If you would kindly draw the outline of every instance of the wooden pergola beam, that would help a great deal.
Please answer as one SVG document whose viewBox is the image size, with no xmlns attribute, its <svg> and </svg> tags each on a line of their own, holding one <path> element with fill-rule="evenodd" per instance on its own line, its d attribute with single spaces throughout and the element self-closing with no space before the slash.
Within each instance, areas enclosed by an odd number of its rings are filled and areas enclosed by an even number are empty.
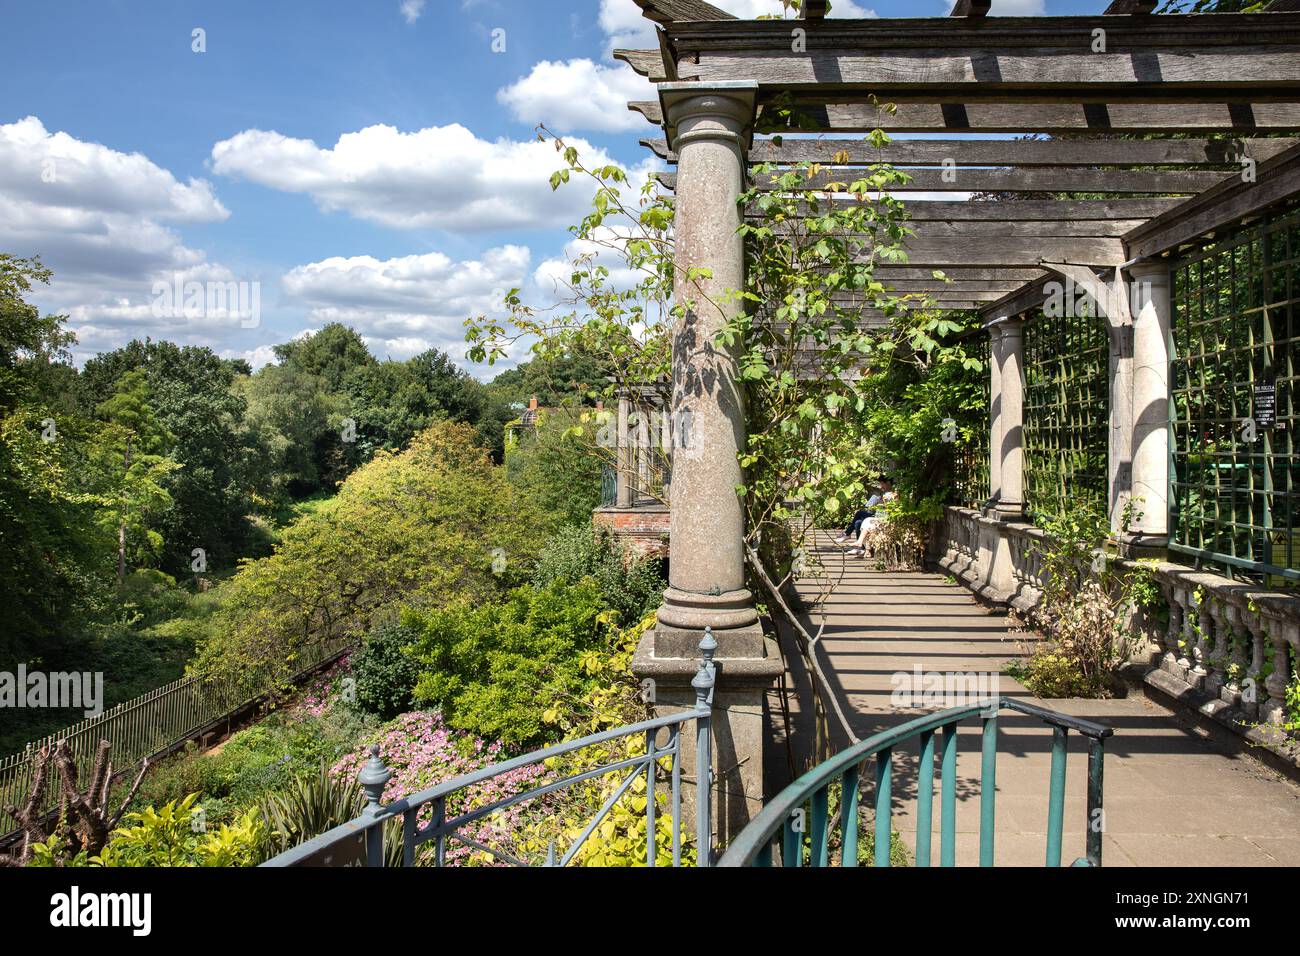
<svg viewBox="0 0 1300 956">
<path fill-rule="evenodd" d="M 890 133 L 1037 133 L 1064 135 L 1088 133 L 1119 134 L 1300 133 L 1300 103 L 1246 102 L 1209 102 L 1187 104 L 1091 103 L 1070 102 L 1019 104 L 904 103 L 891 113 L 867 103 L 838 102 L 799 106 L 800 132 L 867 132 L 878 128 Z M 633 101 L 627 106 L 659 127 L 664 120 L 659 101 Z M 759 128 L 774 132 L 781 124 L 771 118 L 776 115 L 766 109 L 759 117 Z M 1068 94 L 1061 94 L 1062 99 L 1073 100 Z"/>
<path fill-rule="evenodd" d="M 1158 0 L 1113 0 L 1102 13 L 1106 15 L 1145 15 L 1153 13 L 1159 4 Z"/>
<path fill-rule="evenodd" d="M 934 221 L 1063 222 L 1129 220 L 1145 220 L 1178 206 L 1183 200 L 1175 198 L 1141 199 L 1122 198 L 1099 200 L 1024 200 L 989 202 L 985 201 L 906 201 L 905 210 L 912 221 Z M 851 203 L 855 200 L 837 199 L 833 203 Z"/>
<path fill-rule="evenodd" d="M 1022 193 L 1058 192 L 1091 192 L 1141 194 L 1193 194 L 1209 188 L 1231 174 L 1221 171 L 1189 170 L 1100 170 L 1081 168 L 1055 168 L 1051 169 L 970 169 L 949 173 L 936 169 L 905 170 L 911 181 L 888 187 L 890 193 L 923 192 L 999 192 Z M 801 176 L 799 189 L 825 189 L 836 184 L 850 184 L 862 176 L 862 171 L 826 169 L 809 176 Z M 779 173 L 754 176 L 753 187 L 759 191 L 780 190 Z M 667 189 L 675 189 L 676 173 L 657 173 L 657 178 Z M 842 185 L 837 191 L 847 191 Z"/>
<path fill-rule="evenodd" d="M 801 19 L 810 20 L 821 20 L 826 18 L 830 9 L 830 4 L 829 0 L 803 0 L 799 15 Z"/>
<path fill-rule="evenodd" d="M 637 6 L 641 8 L 643 16 L 656 23 L 663 25 L 694 21 L 736 20 L 735 16 L 702 0 L 635 0 Z"/>
<path fill-rule="evenodd" d="M 1231 227 L 1275 204 L 1300 193 L 1300 144 L 1262 163 L 1256 168 L 1254 181 L 1244 181 L 1242 177 L 1233 177 L 1137 227 L 1124 237 L 1128 258 L 1155 256 L 1168 251 L 1225 225 Z"/>
<path fill-rule="evenodd" d="M 951 267 L 984 266 L 998 268 L 1034 268 L 1043 260 L 1072 262 L 1086 265 L 1113 266 L 1125 261 L 1123 242 L 1113 238 L 993 238 L 975 242 L 964 239 L 909 239 L 904 244 L 908 265 L 947 271 Z"/>
<path fill-rule="evenodd" d="M 1115 43 L 1114 52 L 1092 52 L 1088 49 L 1044 52 L 1014 48 L 977 50 L 958 53 L 944 50 L 896 52 L 857 48 L 839 51 L 811 47 L 806 54 L 790 52 L 788 40 L 780 50 L 702 57 L 695 71 L 702 83 L 754 80 L 763 88 L 797 92 L 874 95 L 886 102 L 924 102 L 993 103 L 1035 102 L 1045 97 L 1104 102 L 1117 96 L 1139 102 L 1248 101 L 1276 96 L 1292 102 L 1300 85 L 1300 41 L 1293 46 L 1211 47 L 1169 50 L 1146 48 L 1138 56 Z"/>
<path fill-rule="evenodd" d="M 877 149 L 862 139 L 803 139 L 785 138 L 779 143 L 769 139 L 756 139 L 748 154 L 749 163 L 791 164 L 810 162 L 846 166 L 885 163 L 897 166 L 1015 167 L 1194 165 L 1237 166 L 1242 156 L 1261 161 L 1295 144 L 1295 139 L 1245 139 L 1079 140 L 1046 140 L 894 139 Z M 662 137 L 640 141 L 656 155 L 674 164 L 677 158 Z"/>
<path fill-rule="evenodd" d="M 956 0 L 949 15 L 951 17 L 981 18 L 987 15 L 991 7 L 991 0 Z"/>
<path fill-rule="evenodd" d="M 1039 50 L 1048 55 L 1090 50 L 1095 42 L 1094 30 L 1105 29 L 1108 49 L 1136 51 L 1202 47 L 1243 48 L 1255 45 L 1286 46 L 1300 41 L 1300 16 L 1287 12 L 1274 12 L 1265 25 L 1253 14 L 1165 14 L 1156 18 L 1089 15 L 991 17 L 977 23 L 965 17 L 909 17 L 857 19 L 828 18 L 810 28 L 808 53 L 818 50 L 830 53 L 873 50 L 976 54 L 1003 49 Z M 789 22 L 781 19 L 719 21 L 714 19 L 664 23 L 664 27 L 680 51 L 706 58 L 791 51 Z"/>
</svg>

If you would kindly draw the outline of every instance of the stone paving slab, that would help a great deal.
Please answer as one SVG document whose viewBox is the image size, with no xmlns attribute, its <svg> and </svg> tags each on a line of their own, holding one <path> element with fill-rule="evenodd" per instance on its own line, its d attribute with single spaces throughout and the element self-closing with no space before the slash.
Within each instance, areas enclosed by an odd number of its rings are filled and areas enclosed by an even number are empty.
<svg viewBox="0 0 1300 956">
<path fill-rule="evenodd" d="M 1011 630 L 1005 615 L 982 607 L 966 589 L 939 574 L 874 571 L 861 559 L 846 558 L 825 533 L 816 537 L 815 552 L 831 576 L 840 576 L 840 586 L 806 618 L 812 632 L 824 624 L 818 658 L 855 734 L 862 739 L 926 711 L 898 706 L 892 698 L 903 673 L 936 672 L 964 675 L 997 675 L 999 692 L 1077 716 L 1097 719 L 1116 728 L 1106 745 L 1104 866 L 1300 865 L 1300 787 L 1250 757 L 1197 731 L 1173 712 L 1141 696 L 1112 700 L 1038 700 L 1004 673 L 1006 663 L 1024 654 L 1027 636 Z M 1051 731 L 1032 718 L 1005 712 L 1000 716 L 996 808 L 996 860 L 999 865 L 1043 865 Z M 966 866 L 978 862 L 980 732 L 973 722 L 958 733 L 957 863 Z M 1084 853 L 1087 751 L 1084 738 L 1070 734 L 1062 860 L 1067 864 Z M 893 822 L 909 849 L 915 846 L 916 741 L 895 753 Z M 797 765 L 811 745 L 807 716 L 797 703 L 808 687 L 806 674 L 790 673 L 792 730 L 788 746 Z M 783 770 L 789 759 L 779 717 L 769 763 Z M 811 606 L 819 592 L 807 579 L 798 585 L 802 599 Z M 934 862 L 939 858 L 937 778 L 936 774 Z M 874 802 L 873 785 L 864 786 L 863 805 Z"/>
</svg>

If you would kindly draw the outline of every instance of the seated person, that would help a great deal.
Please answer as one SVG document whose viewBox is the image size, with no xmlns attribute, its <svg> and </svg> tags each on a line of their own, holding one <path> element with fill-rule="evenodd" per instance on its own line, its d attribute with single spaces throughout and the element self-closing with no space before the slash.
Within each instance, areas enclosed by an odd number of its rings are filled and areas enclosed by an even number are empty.
<svg viewBox="0 0 1300 956">
<path fill-rule="evenodd" d="M 866 518 L 874 516 L 876 507 L 881 501 L 881 495 L 877 492 L 873 492 L 866 502 L 865 507 L 856 511 L 852 520 L 841 536 L 835 539 L 835 543 L 841 545 L 857 538 L 860 532 L 862 523 Z"/>
<path fill-rule="evenodd" d="M 884 514 L 875 513 L 862 519 L 858 535 L 854 545 L 847 553 L 852 556 L 860 557 L 865 555 L 865 544 L 869 533 L 888 517 Z M 897 496 L 892 482 L 888 477 L 881 480 L 881 494 L 878 505 L 883 505 L 895 500 Z"/>
</svg>

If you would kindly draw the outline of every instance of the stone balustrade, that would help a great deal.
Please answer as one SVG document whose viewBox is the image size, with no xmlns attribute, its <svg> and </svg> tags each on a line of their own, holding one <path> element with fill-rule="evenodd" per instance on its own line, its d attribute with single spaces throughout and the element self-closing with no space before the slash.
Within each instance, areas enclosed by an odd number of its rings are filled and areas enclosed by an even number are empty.
<svg viewBox="0 0 1300 956">
<path fill-rule="evenodd" d="M 1139 623 L 1152 641 L 1150 667 L 1168 677 L 1155 679 L 1166 693 L 1182 697 L 1181 687 L 1191 690 L 1198 710 L 1225 723 L 1278 723 L 1285 712 L 1284 693 L 1292 674 L 1288 648 L 1300 656 L 1300 598 L 1171 562 L 1148 563 L 1169 607 L 1168 624 L 1158 626 L 1149 614 Z M 939 568 L 951 574 L 986 600 L 1013 608 L 1031 620 L 1042 597 L 1043 579 L 1042 560 L 1033 544 L 1046 538 L 1043 531 L 1025 523 L 1010 523 L 968 508 L 949 507 L 937 526 L 931 551 Z"/>
</svg>

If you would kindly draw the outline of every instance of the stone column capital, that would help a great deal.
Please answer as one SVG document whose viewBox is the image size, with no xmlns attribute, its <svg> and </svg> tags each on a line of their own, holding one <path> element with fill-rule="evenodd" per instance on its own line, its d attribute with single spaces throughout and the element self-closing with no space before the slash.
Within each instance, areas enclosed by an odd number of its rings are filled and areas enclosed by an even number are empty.
<svg viewBox="0 0 1300 956">
<path fill-rule="evenodd" d="M 1170 281 L 1170 271 L 1168 259 L 1144 257 L 1127 264 L 1123 267 L 1123 272 L 1129 279 L 1153 285 L 1168 285 Z"/>
<path fill-rule="evenodd" d="M 734 145 L 745 154 L 752 142 L 758 87 L 757 81 L 732 81 L 707 84 L 688 82 L 661 83 L 657 87 L 663 115 L 665 132 L 671 149 L 680 153 L 682 146 L 699 141 L 719 141 Z"/>
<path fill-rule="evenodd" d="M 985 327 L 993 338 L 1008 337 L 1018 337 L 1022 335 L 1025 319 L 1022 314 L 998 316 L 986 323 Z"/>
</svg>

